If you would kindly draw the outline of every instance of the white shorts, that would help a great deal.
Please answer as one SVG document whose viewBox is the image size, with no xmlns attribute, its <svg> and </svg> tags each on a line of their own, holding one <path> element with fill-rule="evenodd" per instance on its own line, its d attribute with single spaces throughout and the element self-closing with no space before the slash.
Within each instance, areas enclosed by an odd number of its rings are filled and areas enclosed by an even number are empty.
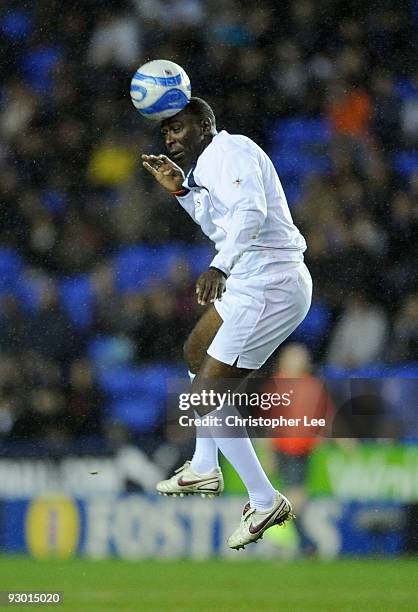
<svg viewBox="0 0 418 612">
<path fill-rule="evenodd" d="M 251 273 L 231 274 L 226 283 L 226 290 L 221 300 L 216 300 L 214 305 L 223 322 L 206 353 L 223 363 L 249 369 L 259 369 L 276 349 L 297 327 L 305 317 L 311 304 L 312 282 L 310 274 L 304 262 L 284 262 L 270 261 L 251 269 Z"/>
</svg>

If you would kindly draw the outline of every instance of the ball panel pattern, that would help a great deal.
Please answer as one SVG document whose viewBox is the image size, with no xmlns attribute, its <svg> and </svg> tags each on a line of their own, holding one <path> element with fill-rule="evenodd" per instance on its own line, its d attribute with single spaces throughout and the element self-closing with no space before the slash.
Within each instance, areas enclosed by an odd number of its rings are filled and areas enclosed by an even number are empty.
<svg viewBox="0 0 418 612">
<path fill-rule="evenodd" d="M 145 118 L 157 121 L 173 116 L 182 110 L 190 100 L 191 90 L 190 80 L 182 67 L 168 60 L 153 60 L 141 66 L 135 73 L 131 82 L 130 95 L 134 106 Z"/>
</svg>

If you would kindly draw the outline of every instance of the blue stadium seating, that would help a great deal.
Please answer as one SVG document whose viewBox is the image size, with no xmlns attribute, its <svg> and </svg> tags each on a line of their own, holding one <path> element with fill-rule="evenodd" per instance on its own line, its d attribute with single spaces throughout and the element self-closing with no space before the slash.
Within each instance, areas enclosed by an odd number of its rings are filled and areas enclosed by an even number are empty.
<svg viewBox="0 0 418 612">
<path fill-rule="evenodd" d="M 146 390 L 146 386 L 141 375 L 140 368 L 130 365 L 117 367 L 104 370 L 99 374 L 98 379 L 99 384 L 103 392 L 108 396 L 114 399 L 124 399 L 135 398 Z"/>
<path fill-rule="evenodd" d="M 57 189 L 51 189 L 53 188 L 45 190 L 42 194 L 42 203 L 51 213 L 56 214 L 62 214 L 65 210 L 68 204 L 68 198 L 66 193 Z"/>
<path fill-rule="evenodd" d="M 272 128 L 273 144 L 269 153 L 282 181 L 288 201 L 291 206 L 299 201 L 303 182 L 306 176 L 312 173 L 327 173 L 332 169 L 326 146 L 331 138 L 331 127 L 325 119 L 307 118 L 301 118 L 279 120 Z"/>
<path fill-rule="evenodd" d="M 152 431 L 162 424 L 165 413 L 165 403 L 151 394 L 147 394 L 135 399 L 119 399 L 110 403 L 109 418 L 125 425 L 134 432 L 139 433 L 147 433 Z"/>
<path fill-rule="evenodd" d="M 47 46 L 36 49 L 30 50 L 23 59 L 22 66 L 25 79 L 30 86 L 38 93 L 42 95 L 49 94 L 53 86 L 54 70 L 62 56 L 61 51 L 57 48 L 52 46 L 48 47 Z"/>
<path fill-rule="evenodd" d="M 290 207 L 292 207 L 300 201 L 302 196 L 303 190 L 303 186 L 302 182 L 299 177 L 293 178 L 289 177 L 285 177 L 281 182 L 284 189 L 287 201 Z"/>
<path fill-rule="evenodd" d="M 16 287 L 20 279 L 20 275 L 22 271 L 22 261 L 19 255 L 12 249 L 2 247 L 4 248 L 0 248 L 0 292 L 11 291 Z"/>
<path fill-rule="evenodd" d="M 407 99 L 416 97 L 418 93 L 418 89 L 414 82 L 406 77 L 401 77 L 403 78 L 398 78 L 395 84 L 395 91 L 398 96 L 403 100 L 407 100 Z M 416 2 L 417 10 L 418 15 L 418 2 Z"/>
<path fill-rule="evenodd" d="M 409 362 L 404 364 L 394 365 L 391 366 L 391 376 L 399 378 L 407 378 L 418 379 L 418 362 Z"/>
<path fill-rule="evenodd" d="M 119 367 L 130 362 L 134 356 L 134 346 L 132 341 L 127 337 L 107 336 L 97 336 L 89 342 L 87 349 L 88 358 L 92 361 L 94 368 L 98 371 L 102 370 L 111 371 L 109 368 Z"/>
<path fill-rule="evenodd" d="M 187 261 L 195 277 L 206 269 L 213 257 L 213 249 L 206 245 L 189 246 L 177 244 L 164 245 L 152 247 L 139 245 L 123 249 L 115 255 L 113 262 L 115 270 L 116 284 L 118 290 L 123 293 L 130 291 L 145 291 L 155 284 L 168 278 L 171 268 L 176 262 Z"/>
<path fill-rule="evenodd" d="M 64 309 L 70 319 L 77 327 L 82 328 L 88 327 L 92 323 L 94 304 L 94 294 L 89 275 L 85 274 L 62 278 L 59 282 L 59 289 L 60 299 Z"/>
<path fill-rule="evenodd" d="M 187 259 L 192 272 L 195 277 L 199 276 L 203 271 L 207 270 L 208 267 L 216 252 L 214 250 L 213 246 L 205 244 L 197 245 L 188 248 Z"/>
<path fill-rule="evenodd" d="M 165 397 L 167 389 L 167 381 L 171 378 L 179 377 L 185 374 L 184 368 L 162 364 L 151 364 L 142 366 L 124 365 L 117 367 L 105 369 L 98 373 L 98 382 L 100 387 L 106 395 L 116 398 L 131 398 L 149 391 L 158 396 Z"/>
<path fill-rule="evenodd" d="M 2 15 L 0 19 L 0 31 L 5 37 L 15 41 L 23 40 L 28 38 L 33 28 L 29 11 L 27 12 L 20 10 L 13 10 L 9 7 Z"/>
<path fill-rule="evenodd" d="M 105 369 L 99 372 L 97 377 L 99 386 L 107 398 L 107 411 L 109 417 L 125 424 L 135 431 L 145 433 L 157 427 L 161 422 L 166 412 L 167 392 L 167 387 L 170 379 L 185 377 L 184 368 L 162 364 L 153 364 L 146 366 L 135 366 L 129 365 Z"/>
<path fill-rule="evenodd" d="M 17 284 L 13 290 L 13 294 L 16 298 L 21 306 L 25 311 L 33 313 L 36 312 L 39 306 L 40 290 L 36 280 L 22 274 Z"/>
<path fill-rule="evenodd" d="M 328 122 L 324 118 L 319 118 L 297 117 L 299 118 L 283 119 L 278 121 L 272 128 L 272 133 L 275 142 L 279 145 L 283 143 L 292 143 L 295 147 L 309 143 L 311 144 L 322 143 L 328 143 L 331 137 L 331 128 Z"/>
<path fill-rule="evenodd" d="M 174 243 L 159 246 L 154 255 L 154 263 L 156 265 L 159 272 L 163 278 L 167 278 L 170 273 L 171 268 L 181 261 L 187 260 L 187 248 L 180 244 Z"/>
<path fill-rule="evenodd" d="M 309 311 L 305 319 L 293 333 L 291 337 L 292 340 L 302 341 L 312 350 L 317 349 L 326 336 L 330 327 L 332 314 L 331 309 L 325 304 L 318 302 L 313 302 Z"/>
<path fill-rule="evenodd" d="M 418 363 L 396 364 L 394 365 L 381 363 L 379 364 L 370 364 L 356 368 L 348 369 L 340 366 L 330 365 L 323 365 L 320 370 L 320 375 L 325 378 L 331 379 L 348 378 L 407 378 L 411 379 L 418 378 Z"/>
<path fill-rule="evenodd" d="M 303 146 L 297 148 L 290 144 L 283 144 L 272 149 L 271 154 L 271 158 L 275 166 L 280 177 L 295 177 L 301 180 L 307 175 L 311 173 L 318 173 L 323 174 L 329 172 L 331 168 L 331 164 L 327 155 L 312 152 Z"/>
<path fill-rule="evenodd" d="M 115 272 L 116 284 L 119 291 L 123 292 L 144 290 L 153 280 L 158 280 L 160 273 L 160 269 L 157 265 L 158 259 L 157 247 L 141 246 L 136 246 L 123 249 L 117 253 L 113 260 Z"/>
<path fill-rule="evenodd" d="M 410 175 L 418 171 L 418 150 L 410 150 L 408 151 L 400 151 L 394 154 L 393 159 L 393 164 L 396 171 L 405 178 L 409 178 Z"/>
</svg>

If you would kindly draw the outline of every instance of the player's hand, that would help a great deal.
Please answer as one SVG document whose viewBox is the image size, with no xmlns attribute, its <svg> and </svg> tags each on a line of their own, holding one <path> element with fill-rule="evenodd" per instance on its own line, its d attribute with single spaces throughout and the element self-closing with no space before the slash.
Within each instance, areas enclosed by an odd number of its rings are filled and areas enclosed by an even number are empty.
<svg viewBox="0 0 418 612">
<path fill-rule="evenodd" d="M 225 289 L 225 284 L 226 280 L 225 277 L 221 271 L 214 268 L 208 268 L 210 269 L 200 275 L 196 283 L 197 302 L 201 305 L 205 305 L 209 303 L 213 303 L 216 299 L 221 299 Z"/>
<path fill-rule="evenodd" d="M 165 155 L 147 155 L 143 154 L 141 157 L 143 166 L 157 181 L 161 186 L 171 193 L 180 190 L 185 177 L 183 170 Z"/>
</svg>

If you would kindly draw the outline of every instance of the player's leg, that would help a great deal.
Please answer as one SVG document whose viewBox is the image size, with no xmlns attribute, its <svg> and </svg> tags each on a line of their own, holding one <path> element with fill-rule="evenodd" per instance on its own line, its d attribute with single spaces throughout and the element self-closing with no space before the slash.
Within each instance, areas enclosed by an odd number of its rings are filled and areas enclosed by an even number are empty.
<svg viewBox="0 0 418 612">
<path fill-rule="evenodd" d="M 199 320 L 191 332 L 184 345 L 184 357 L 189 370 L 192 374 L 196 375 L 199 371 L 200 367 L 206 356 L 207 350 L 214 338 L 223 322 L 223 321 L 215 308 L 212 304 L 206 311 Z"/>
<path fill-rule="evenodd" d="M 228 288 L 221 303 L 216 306 L 224 322 L 208 349 L 208 353 L 193 384 L 193 391 L 199 391 L 199 385 L 206 389 L 208 380 L 217 385 L 221 379 L 243 378 L 255 369 L 259 369 L 273 352 L 303 320 L 310 306 L 312 284 L 308 270 L 303 263 L 278 264 L 274 262 L 258 267 L 258 274 L 250 277 L 229 277 Z M 239 527 L 228 540 L 229 547 L 240 548 L 253 541 L 257 541 L 270 526 L 282 523 L 290 517 L 292 509 L 289 501 L 272 487 L 259 462 L 245 429 L 235 429 L 233 438 L 223 431 L 220 436 L 218 427 L 209 428 L 220 450 L 235 468 L 249 491 L 250 502 L 245 506 Z M 219 411 L 214 411 L 213 416 L 219 416 L 223 412 L 225 417 L 230 413 L 240 416 L 234 406 L 225 406 Z"/>
<path fill-rule="evenodd" d="M 212 435 L 219 449 L 237 472 L 247 489 L 250 502 L 245 506 L 242 519 L 239 527 L 228 540 L 229 546 L 233 548 L 242 548 L 247 544 L 261 538 L 265 530 L 275 524 L 281 524 L 291 516 L 292 508 L 290 502 L 272 486 L 259 461 L 245 427 L 238 425 L 233 428 L 233 437 L 229 433 L 230 428 L 222 425 L 207 426 L 207 433 Z M 223 363 L 207 355 L 192 385 L 192 393 L 199 393 L 210 388 L 217 390 L 222 388 L 223 381 L 228 381 L 228 390 L 234 392 L 243 380 L 249 376 L 253 370 Z M 230 405 L 225 405 L 220 409 L 205 406 L 197 407 L 197 412 L 202 415 L 207 414 L 218 419 L 222 420 L 229 416 L 240 417 L 239 413 L 235 407 Z"/>
<path fill-rule="evenodd" d="M 203 315 L 197 323 L 186 341 L 184 348 L 184 357 L 189 369 L 189 374 L 192 383 L 196 375 L 199 371 L 202 363 L 205 359 L 207 350 L 223 322 L 213 304 Z M 196 426 L 196 444 L 194 454 L 190 464 L 192 469 L 198 474 L 205 474 L 209 473 L 216 468 L 219 469 L 218 458 L 218 449 L 216 444 L 212 437 L 208 434 L 205 428 L 201 426 Z"/>
<path fill-rule="evenodd" d="M 251 506 L 257 509 L 264 510 L 271 507 L 275 491 L 268 479 L 257 457 L 251 442 L 244 427 L 233 427 L 233 437 L 228 436 L 226 427 L 222 432 L 215 426 L 207 428 L 207 434 L 210 433 L 215 440 L 218 447 L 224 455 L 236 470 L 248 490 Z M 201 367 L 198 375 L 192 383 L 192 393 L 200 393 L 209 386 L 213 389 L 222 388 L 223 381 L 227 381 L 228 390 L 234 392 L 243 380 L 249 376 L 253 370 L 226 364 L 212 357 L 207 355 Z M 231 413 L 239 417 L 239 413 L 235 407 L 230 405 L 225 405 L 220 411 L 217 406 L 208 407 L 208 406 L 197 407 L 196 410 L 201 416 L 208 413 L 221 418 Z"/>
<path fill-rule="evenodd" d="M 196 441 L 195 450 L 191 461 L 187 461 L 172 477 L 157 484 L 157 490 L 164 495 L 185 495 L 196 494 L 212 496 L 221 493 L 224 487 L 222 474 L 218 462 L 218 448 L 215 441 L 205 427 L 196 426 Z M 189 375 L 192 383 L 206 354 L 208 348 L 223 322 L 215 308 L 211 306 L 202 316 L 190 334 L 185 344 L 184 350 L 185 360 L 189 369 Z"/>
</svg>

